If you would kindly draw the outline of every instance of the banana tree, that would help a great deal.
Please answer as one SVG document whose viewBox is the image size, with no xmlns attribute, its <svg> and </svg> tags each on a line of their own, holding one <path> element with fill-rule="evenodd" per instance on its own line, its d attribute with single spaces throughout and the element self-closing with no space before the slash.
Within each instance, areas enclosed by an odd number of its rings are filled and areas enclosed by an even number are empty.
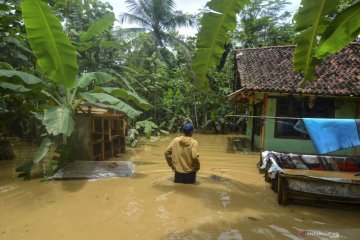
<svg viewBox="0 0 360 240">
<path fill-rule="evenodd" d="M 340 0 L 302 0 L 301 3 L 302 6 L 299 10 L 295 29 L 299 34 L 296 41 L 297 45 L 294 55 L 294 70 L 303 73 L 304 77 L 301 85 L 304 85 L 308 81 L 316 80 L 315 71 L 315 67 L 322 59 L 339 51 L 349 44 L 352 41 L 360 34 L 360 2 L 358 1 L 349 6 L 339 13 L 336 13 L 340 3 Z"/>
<path fill-rule="evenodd" d="M 110 91 L 127 93 L 120 97 L 127 99 L 132 100 L 142 108 L 147 108 L 152 107 L 147 102 L 139 97 L 135 94 L 129 93 L 123 89 L 106 89 L 99 86 L 113 80 L 112 76 L 108 74 L 100 72 L 89 73 L 77 78 L 78 71 L 77 58 L 77 54 L 68 37 L 63 30 L 61 23 L 53 14 L 49 6 L 45 3 L 39 0 L 23 0 L 21 5 L 24 22 L 27 33 L 27 37 L 34 55 L 37 59 L 37 65 L 39 69 L 43 74 L 42 78 L 23 72 L 12 70 L 0 70 L 1 87 L 14 90 L 18 92 L 37 91 L 52 101 L 55 105 L 44 110 L 42 117 L 42 122 L 47 131 L 47 136 L 43 139 L 39 149 L 33 160 L 18 168 L 17 171 L 21 172 L 20 176 L 30 177 L 30 172 L 33 166 L 41 160 L 47 153 L 52 143 L 52 136 L 62 135 L 68 138 L 72 134 L 75 124 L 75 111 L 80 103 L 84 100 L 95 103 L 99 102 L 111 105 L 114 108 L 126 113 L 130 117 L 135 117 L 142 112 L 136 110 L 123 101 L 117 98 L 120 94 L 115 97 L 108 93 Z M 89 92 L 88 85 L 98 85 Z M 16 86 L 9 86 L 10 83 Z"/>
<path fill-rule="evenodd" d="M 208 88 L 208 72 L 214 69 L 219 64 L 220 58 L 224 51 L 224 46 L 230 38 L 230 31 L 236 29 L 236 14 L 250 1 L 246 0 L 211 0 L 206 5 L 210 10 L 204 14 L 200 20 L 201 26 L 197 37 L 196 48 L 192 65 L 193 70 L 195 74 L 196 84 L 197 88 Z"/>
<path fill-rule="evenodd" d="M 125 100 L 130 100 L 142 109 L 149 109 L 152 107 L 145 100 L 135 94 L 124 89 L 118 88 L 102 87 L 100 86 L 114 79 L 112 76 L 106 73 L 98 72 L 88 73 L 76 79 L 75 84 L 70 90 L 71 94 L 69 102 L 63 93 L 58 91 L 57 86 L 59 86 L 43 80 L 33 75 L 18 71 L 12 70 L 0 70 L 0 87 L 17 93 L 26 94 L 36 94 L 37 100 L 42 101 L 53 102 L 55 106 L 45 109 L 42 114 L 37 115 L 46 129 L 48 136 L 43 139 L 38 152 L 32 161 L 17 169 L 23 173 L 23 176 L 27 177 L 32 166 L 44 158 L 49 150 L 52 143 L 51 136 L 56 136 L 61 134 L 68 137 L 72 134 L 76 120 L 74 112 L 79 104 L 84 100 L 95 103 L 101 102 L 107 104 L 120 111 L 125 112 L 128 116 L 133 118 L 139 115 L 141 112 L 133 108 L 126 103 L 114 96 L 120 97 Z M 88 91 L 88 86 L 95 81 L 97 85 L 90 91 Z M 113 92 L 112 96 L 108 92 Z"/>
<path fill-rule="evenodd" d="M 83 32 L 79 34 L 79 40 L 76 44 L 76 48 L 78 52 L 83 52 L 96 45 L 97 44 L 93 39 L 113 25 L 115 20 L 116 20 L 114 13 L 110 12 L 105 15 L 100 19 L 96 22 L 90 25 L 87 31 Z M 117 43 L 114 41 L 102 41 L 103 46 L 104 45 L 108 45 L 117 46 Z"/>
</svg>

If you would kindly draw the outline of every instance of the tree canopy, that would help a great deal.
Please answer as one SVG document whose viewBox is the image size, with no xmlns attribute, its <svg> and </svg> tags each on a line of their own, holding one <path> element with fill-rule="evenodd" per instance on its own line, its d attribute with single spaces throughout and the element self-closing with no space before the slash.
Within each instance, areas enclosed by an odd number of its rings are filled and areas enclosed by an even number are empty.
<svg viewBox="0 0 360 240">
<path fill-rule="evenodd" d="M 285 0 L 254 0 L 239 13 L 239 20 L 238 26 L 235 32 L 234 40 L 239 43 L 241 47 L 248 48 L 267 46 L 272 46 L 294 44 L 294 32 L 291 20 L 291 13 L 285 10 L 290 3 Z"/>
<path fill-rule="evenodd" d="M 179 40 L 174 37 L 168 32 L 178 27 L 188 26 L 192 25 L 192 16 L 184 13 L 181 11 L 175 10 L 175 1 L 171 0 L 126 0 L 127 6 L 128 4 L 129 13 L 124 13 L 120 15 L 120 21 L 123 22 L 127 21 L 127 22 L 136 24 L 140 27 L 132 28 L 128 28 L 127 31 L 136 32 L 144 32 L 150 34 L 153 42 L 155 46 L 159 46 L 163 47 L 165 42 L 175 42 Z"/>
</svg>

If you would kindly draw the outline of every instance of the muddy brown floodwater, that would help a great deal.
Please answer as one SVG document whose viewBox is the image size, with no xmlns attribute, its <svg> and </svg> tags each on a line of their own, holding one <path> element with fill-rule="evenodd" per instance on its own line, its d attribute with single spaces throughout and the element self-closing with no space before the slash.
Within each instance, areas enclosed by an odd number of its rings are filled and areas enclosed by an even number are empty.
<svg viewBox="0 0 360 240">
<path fill-rule="evenodd" d="M 278 205 L 275 194 L 255 167 L 259 159 L 259 154 L 241 154 L 233 152 L 226 135 L 207 135 L 195 134 L 194 138 L 199 141 L 201 168 L 195 185 L 173 184 L 173 174 L 164 160 L 163 152 L 174 136 L 165 136 L 156 141 L 146 143 L 137 149 L 127 149 L 127 153 L 118 160 L 132 160 L 136 166 L 136 172 L 132 177 L 126 178 L 91 180 L 74 180 L 41 182 L 37 179 L 25 182 L 15 177 L 14 167 L 20 160 L 0 162 L 0 239 L 16 240 L 21 239 L 32 240 L 51 239 L 88 240 L 94 239 L 111 240 L 194 239 L 218 239 L 222 240 L 239 239 L 360 239 L 360 207 L 346 205 L 332 206 L 314 206 L 294 204 L 286 206 Z M 18 158 L 24 158 L 29 154 L 28 150 L 18 151 Z"/>
</svg>

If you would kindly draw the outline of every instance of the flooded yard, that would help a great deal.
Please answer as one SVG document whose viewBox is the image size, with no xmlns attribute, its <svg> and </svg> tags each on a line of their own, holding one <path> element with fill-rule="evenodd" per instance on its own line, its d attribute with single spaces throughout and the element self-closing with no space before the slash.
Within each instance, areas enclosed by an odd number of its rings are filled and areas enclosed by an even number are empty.
<svg viewBox="0 0 360 240">
<path fill-rule="evenodd" d="M 360 231 L 360 207 L 346 205 L 328 206 L 313 206 L 294 204 L 287 206 L 278 205 L 276 195 L 258 171 L 256 164 L 259 159 L 259 154 L 235 154 L 228 141 L 228 135 L 208 135 L 194 134 L 199 143 L 201 168 L 195 185 L 173 184 L 173 173 L 166 163 L 163 152 L 174 136 L 163 136 L 158 141 L 148 142 L 135 149 L 127 148 L 127 153 L 117 160 L 131 160 L 136 166 L 135 174 L 131 177 L 91 180 L 73 180 L 41 182 L 37 179 L 26 181 L 16 178 L 14 166 L 18 160 L 0 162 L 0 239 L 16 240 L 21 239 L 33 240 L 46 239 L 74 239 L 78 240 L 99 239 L 109 240 L 116 239 L 218 239 L 222 240 L 235 239 L 359 239 Z M 24 152 L 17 157 L 26 157 L 28 153 Z"/>
</svg>

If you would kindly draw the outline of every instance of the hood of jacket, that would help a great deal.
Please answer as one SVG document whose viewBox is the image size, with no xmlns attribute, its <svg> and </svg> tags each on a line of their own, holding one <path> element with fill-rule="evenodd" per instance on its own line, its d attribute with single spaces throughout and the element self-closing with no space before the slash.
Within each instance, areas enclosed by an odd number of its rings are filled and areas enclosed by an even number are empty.
<svg viewBox="0 0 360 240">
<path fill-rule="evenodd" d="M 182 136 L 180 138 L 180 143 L 183 145 L 187 146 L 191 145 L 191 144 L 194 140 L 192 137 Z"/>
</svg>

